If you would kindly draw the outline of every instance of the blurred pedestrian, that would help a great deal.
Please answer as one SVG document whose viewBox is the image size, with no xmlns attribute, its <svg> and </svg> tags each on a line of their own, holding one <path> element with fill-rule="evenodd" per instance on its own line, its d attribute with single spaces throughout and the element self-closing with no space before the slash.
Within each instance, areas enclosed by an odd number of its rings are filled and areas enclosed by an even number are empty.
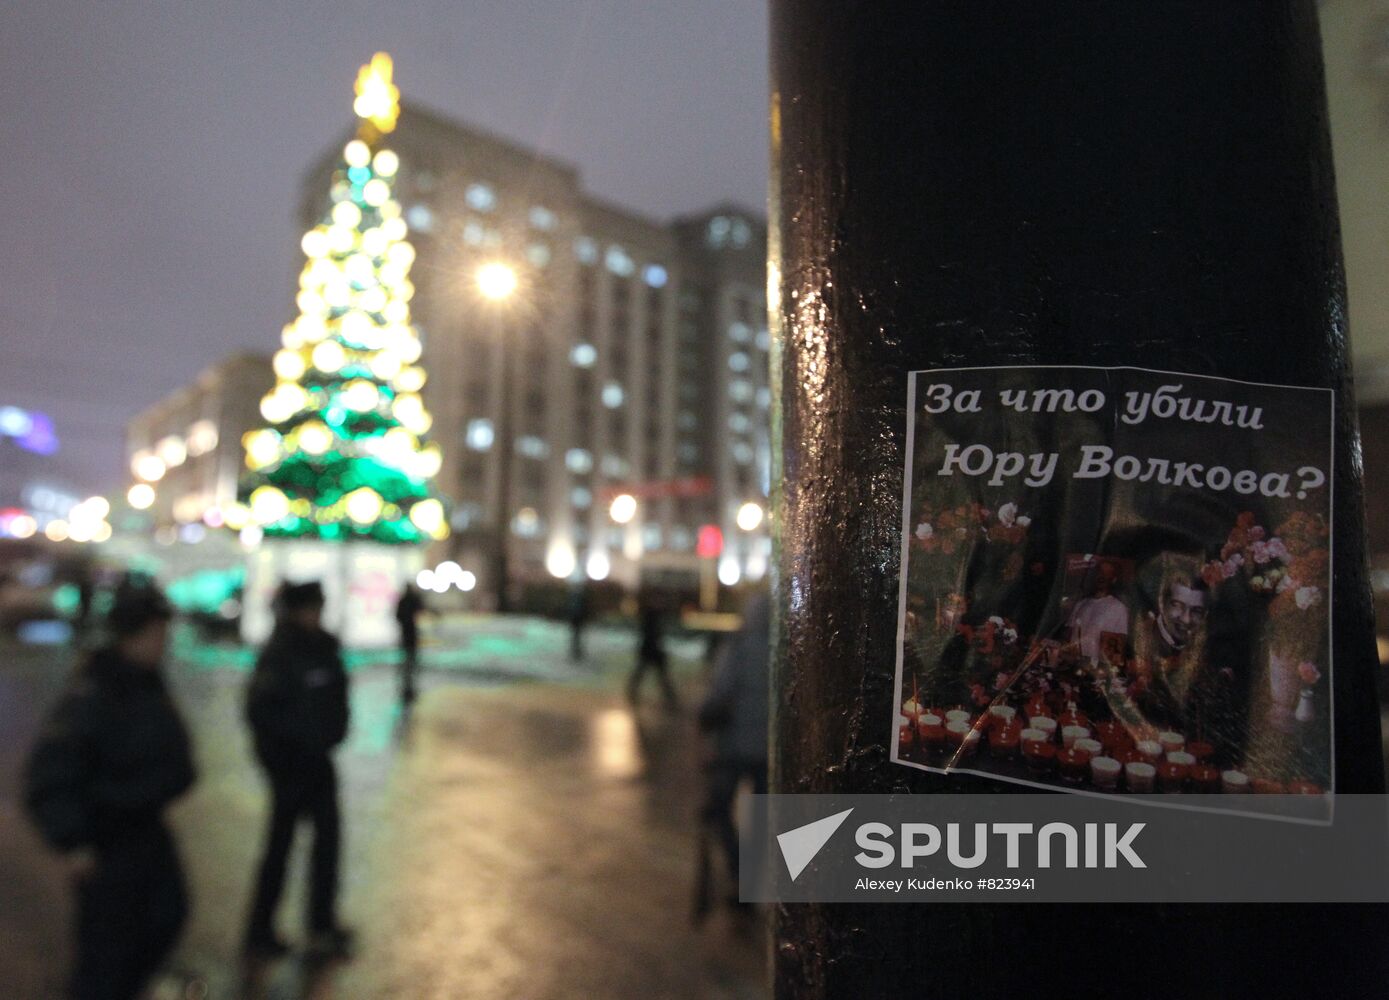
<svg viewBox="0 0 1389 1000">
<path fill-rule="evenodd" d="M 734 805 L 740 785 L 748 781 L 754 794 L 766 794 L 768 787 L 770 604 L 766 591 L 753 596 L 746 607 L 742 628 L 724 646 L 717 661 L 708 692 L 699 709 L 699 727 L 713 738 L 713 751 L 707 763 L 705 800 L 700 815 L 705 828 L 713 832 L 723 849 L 729 874 L 735 885 L 739 874 L 738 837 L 734 819 Z M 735 892 L 729 902 L 737 902 Z"/>
<path fill-rule="evenodd" d="M 29 814 L 47 842 L 62 853 L 77 896 L 76 956 L 69 995 L 77 1000 L 136 997 L 169 953 L 185 921 L 188 903 L 180 858 L 162 815 L 166 806 L 186 792 L 196 780 L 187 731 L 165 685 L 161 669 L 172 611 L 156 588 L 125 588 L 108 613 L 111 643 L 95 651 L 82 663 L 42 728 L 25 770 L 25 799 Z"/>
<path fill-rule="evenodd" d="M 627 698 L 632 705 L 638 704 L 641 684 L 648 671 L 654 672 L 661 688 L 665 706 L 672 711 L 678 706 L 678 699 L 669 675 L 669 658 L 664 646 L 664 609 L 653 595 L 648 594 L 641 598 L 638 609 L 638 645 L 635 665 L 627 685 Z"/>
<path fill-rule="evenodd" d="M 426 608 L 419 592 L 411 583 L 406 582 L 396 606 L 395 615 L 399 628 L 399 638 L 401 650 L 400 685 L 400 699 L 403 706 L 409 709 L 416 697 L 416 678 L 418 670 L 419 616 Z"/>
<path fill-rule="evenodd" d="M 336 638 L 322 628 L 323 592 L 318 582 L 282 585 L 277 596 L 277 623 L 257 662 L 247 696 L 247 715 L 252 730 L 256 755 L 266 774 L 272 795 L 270 821 L 244 941 L 245 954 L 252 958 L 272 958 L 284 954 L 289 947 L 275 932 L 274 919 L 283 888 L 287 862 L 297 822 L 306 817 L 314 826 L 307 919 L 310 954 L 319 957 L 343 957 L 351 952 L 352 934 L 338 923 L 336 913 L 340 843 L 340 822 L 336 774 L 331 752 L 346 736 L 349 718 L 347 677 Z"/>
<path fill-rule="evenodd" d="M 570 628 L 570 662 L 580 662 L 584 659 L 583 642 L 583 631 L 592 614 L 590 588 L 585 580 L 572 585 L 569 592 L 568 617 Z"/>
</svg>

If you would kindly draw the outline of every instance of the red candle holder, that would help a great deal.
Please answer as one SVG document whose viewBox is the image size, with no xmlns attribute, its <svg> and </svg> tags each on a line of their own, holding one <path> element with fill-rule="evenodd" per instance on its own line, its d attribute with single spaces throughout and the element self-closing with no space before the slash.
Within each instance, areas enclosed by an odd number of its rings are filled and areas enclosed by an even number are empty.
<svg viewBox="0 0 1389 1000">
<path fill-rule="evenodd" d="M 1192 791 L 1200 793 L 1218 793 L 1221 789 L 1221 777 L 1218 769 L 1207 764 L 1198 763 L 1190 768 L 1188 777 Z"/>
<path fill-rule="evenodd" d="M 1193 756 L 1200 762 L 1204 763 L 1208 761 L 1213 757 L 1215 750 L 1214 745 L 1206 741 L 1197 740 L 1187 744 L 1185 750 Z"/>
<path fill-rule="evenodd" d="M 1273 779 L 1265 778 L 1254 778 L 1251 783 L 1253 792 L 1257 794 L 1284 794 L 1286 791 L 1285 785 L 1281 782 Z"/>
<path fill-rule="evenodd" d="M 1190 771 L 1190 765 L 1183 763 L 1177 763 L 1169 760 L 1157 766 L 1158 781 L 1160 790 L 1164 792 L 1179 792 L 1183 790 Z"/>
<path fill-rule="evenodd" d="M 1055 744 L 1048 742 L 1029 742 L 1024 749 L 1024 758 L 1030 772 L 1039 776 L 1047 774 L 1055 768 L 1056 764 L 1057 750 Z"/>
<path fill-rule="evenodd" d="M 1289 782 L 1286 787 L 1287 794 L 1312 795 L 1320 795 L 1324 794 L 1323 788 L 1319 784 L 1304 780 L 1295 780 Z"/>
<path fill-rule="evenodd" d="M 995 728 L 989 735 L 988 743 L 990 752 L 995 758 L 1009 758 L 1014 757 L 1018 754 L 1021 743 L 1021 730 L 1006 726 Z"/>
<path fill-rule="evenodd" d="M 1091 759 L 1090 752 L 1073 746 L 1062 750 L 1056 756 L 1057 763 L 1061 779 L 1069 784 L 1081 784 L 1089 775 L 1089 767 Z"/>
</svg>

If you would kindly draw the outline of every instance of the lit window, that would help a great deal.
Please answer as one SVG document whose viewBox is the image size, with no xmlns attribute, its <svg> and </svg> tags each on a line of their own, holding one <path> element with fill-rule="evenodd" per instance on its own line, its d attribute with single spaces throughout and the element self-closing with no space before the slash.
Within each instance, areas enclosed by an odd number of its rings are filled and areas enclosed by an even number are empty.
<svg viewBox="0 0 1389 1000">
<path fill-rule="evenodd" d="M 582 264 L 592 264 L 596 262 L 598 255 L 596 244 L 591 238 L 581 236 L 575 240 L 574 245 L 575 256 Z"/>
<path fill-rule="evenodd" d="M 686 464 L 693 464 L 698 460 L 699 454 L 697 446 L 689 442 L 685 442 L 680 445 L 678 451 L 680 461 Z"/>
<path fill-rule="evenodd" d="M 516 451 L 526 457 L 537 459 L 542 459 L 548 456 L 548 446 L 544 440 L 531 434 L 517 438 L 515 446 Z"/>
<path fill-rule="evenodd" d="M 643 272 L 643 279 L 647 285 L 653 288 L 662 288 L 668 283 L 668 272 L 663 266 L 656 264 L 651 264 L 646 267 Z"/>
<path fill-rule="evenodd" d="M 593 466 L 593 461 L 591 453 L 584 449 L 575 448 L 567 450 L 565 460 L 566 466 L 572 473 L 581 474 L 589 472 Z"/>
<path fill-rule="evenodd" d="M 730 431 L 737 433 L 745 433 L 748 431 L 750 422 L 746 414 L 739 412 L 735 412 L 730 415 L 728 422 Z"/>
<path fill-rule="evenodd" d="M 681 411 L 677 419 L 677 425 L 680 430 L 685 431 L 695 430 L 698 425 L 698 419 L 696 414 L 692 411 Z"/>
<path fill-rule="evenodd" d="M 583 487 L 575 487 L 571 492 L 570 497 L 572 506 L 578 509 L 588 509 L 592 504 L 592 496 L 591 491 Z"/>
<path fill-rule="evenodd" d="M 551 252 L 549 246 L 543 243 L 533 243 L 528 246 L 526 256 L 529 262 L 535 267 L 540 268 L 547 266 L 551 258 Z"/>
<path fill-rule="evenodd" d="M 765 351 L 770 349 L 770 337 L 769 330 L 765 327 L 758 330 L 755 341 L 757 349 Z"/>
<path fill-rule="evenodd" d="M 740 465 L 751 465 L 754 456 L 752 447 L 744 442 L 735 442 L 731 450 L 734 461 Z"/>
<path fill-rule="evenodd" d="M 752 400 L 754 391 L 752 383 L 744 379 L 736 379 L 730 382 L 729 389 L 729 393 L 731 398 L 738 402 L 748 402 Z"/>
<path fill-rule="evenodd" d="M 468 186 L 464 193 L 465 201 L 470 208 L 480 212 L 490 212 L 496 205 L 496 194 L 490 186 L 480 183 L 475 183 Z"/>
<path fill-rule="evenodd" d="M 526 507 L 517 512 L 512 525 L 514 533 L 522 537 L 536 537 L 542 532 L 544 524 L 537 511 L 531 507 Z"/>
<path fill-rule="evenodd" d="M 623 403 L 625 394 L 621 385 L 615 382 L 608 382 L 602 389 L 601 398 L 603 405 L 610 409 L 619 408 Z"/>
<path fill-rule="evenodd" d="M 533 228 L 544 231 L 549 231 L 555 228 L 557 220 L 553 212 L 542 206 L 533 206 L 529 212 L 529 221 Z"/>
<path fill-rule="evenodd" d="M 620 477 L 626 475 L 628 470 L 628 463 L 618 455 L 605 455 L 602 460 L 601 466 L 603 474 L 610 477 Z"/>
<path fill-rule="evenodd" d="M 731 242 L 734 247 L 746 247 L 749 243 L 751 239 L 751 228 L 745 220 L 736 217 L 732 222 L 731 227 Z"/>
<path fill-rule="evenodd" d="M 427 205 L 421 203 L 412 206 L 406 213 L 406 220 L 409 227 L 413 230 L 420 233 L 431 233 L 434 228 L 434 215 L 432 211 Z"/>
<path fill-rule="evenodd" d="M 662 531 L 660 525 L 655 524 L 644 525 L 642 536 L 644 548 L 649 551 L 661 548 L 662 540 Z"/>
<path fill-rule="evenodd" d="M 731 354 L 728 359 L 729 368 L 733 371 L 738 372 L 743 372 L 747 371 L 750 365 L 750 361 L 749 357 L 746 353 L 739 351 Z"/>
<path fill-rule="evenodd" d="M 736 343 L 745 343 L 749 340 L 751 333 L 750 329 L 747 324 L 737 321 L 728 326 L 728 335 L 731 340 Z"/>
<path fill-rule="evenodd" d="M 480 418 L 469 421 L 466 429 L 465 440 L 468 447 L 478 451 L 485 451 L 491 448 L 495 436 L 492 421 Z"/>
<path fill-rule="evenodd" d="M 677 551 L 689 551 L 693 546 L 693 538 L 692 534 L 688 528 L 680 527 L 673 527 L 670 533 L 670 547 Z"/>
<path fill-rule="evenodd" d="M 586 368 L 590 367 L 596 362 L 597 352 L 593 345 L 586 343 L 579 343 L 572 348 L 570 354 L 570 360 L 577 367 Z"/>
<path fill-rule="evenodd" d="M 727 243 L 731 226 L 730 220 L 723 216 L 716 216 L 709 221 L 706 236 L 706 241 L 709 247 L 717 249 L 721 248 Z"/>
<path fill-rule="evenodd" d="M 605 265 L 609 271 L 619 276 L 628 277 L 635 271 L 635 265 L 632 259 L 621 246 L 614 245 L 609 247 L 605 256 Z"/>
<path fill-rule="evenodd" d="M 463 225 L 462 235 L 463 241 L 467 244 L 475 246 L 479 246 L 483 243 L 485 236 L 485 228 L 479 223 L 471 221 Z"/>
<path fill-rule="evenodd" d="M 482 518 L 482 507 L 475 502 L 463 502 L 456 507 L 451 517 L 450 522 L 453 528 L 460 531 L 466 530 L 471 526 L 480 522 Z"/>
<path fill-rule="evenodd" d="M 769 387 L 759 387 L 756 391 L 756 403 L 759 408 L 766 409 L 770 408 L 771 396 Z"/>
</svg>

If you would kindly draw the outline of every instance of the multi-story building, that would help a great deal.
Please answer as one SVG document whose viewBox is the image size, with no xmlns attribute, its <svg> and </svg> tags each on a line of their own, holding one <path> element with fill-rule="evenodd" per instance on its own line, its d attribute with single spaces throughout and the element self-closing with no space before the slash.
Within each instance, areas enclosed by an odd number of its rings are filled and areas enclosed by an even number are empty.
<svg viewBox="0 0 1389 1000">
<path fill-rule="evenodd" d="M 157 528 L 166 536 L 192 525 L 221 526 L 220 513 L 236 500 L 237 482 L 245 467 L 241 435 L 263 422 L 258 410 L 260 398 L 276 383 L 269 357 L 250 353 L 234 355 L 206 369 L 192 382 L 146 409 L 126 425 L 126 452 L 132 483 L 148 485 L 153 491 L 153 500 L 147 506 Z M 203 532 L 197 529 L 192 538 L 200 538 Z"/>
<path fill-rule="evenodd" d="M 499 537 L 506 536 L 512 580 L 535 581 L 579 573 L 636 584 L 648 573 L 698 571 L 697 538 L 725 540 L 717 571 L 726 584 L 763 575 L 769 545 L 765 522 L 748 531 L 737 528 L 737 513 L 745 503 L 765 504 L 769 463 L 769 405 L 765 295 L 765 222 L 752 213 L 727 205 L 667 225 L 586 195 L 574 168 L 494 136 L 407 105 L 386 144 L 401 156 L 396 188 L 415 248 L 413 318 L 422 333 L 427 401 L 444 461 L 435 486 L 451 505 L 452 536 L 437 555 L 454 559 L 489 584 Z M 319 222 L 329 209 L 330 175 L 339 165 L 346 133 L 304 178 L 300 215 L 305 229 Z M 517 289 L 502 302 L 480 295 L 475 276 L 484 264 L 504 263 L 518 276 Z M 610 501 L 623 493 L 637 498 L 636 515 L 621 525 L 610 516 Z"/>
</svg>

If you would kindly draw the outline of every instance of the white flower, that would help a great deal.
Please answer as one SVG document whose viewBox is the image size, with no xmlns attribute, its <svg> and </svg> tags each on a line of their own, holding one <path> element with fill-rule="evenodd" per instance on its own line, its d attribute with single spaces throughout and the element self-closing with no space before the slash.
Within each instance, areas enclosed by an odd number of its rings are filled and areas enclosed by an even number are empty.
<svg viewBox="0 0 1389 1000">
<path fill-rule="evenodd" d="M 1018 513 L 1018 509 L 1015 503 L 1010 502 L 1002 506 L 998 512 L 998 519 L 1004 526 L 1009 527 L 1013 526 L 1016 520 Z"/>
<path fill-rule="evenodd" d="M 1004 626 L 1004 620 L 999 616 L 991 616 L 988 620 L 988 622 L 1000 628 Z"/>
<path fill-rule="evenodd" d="M 1023 528 L 1029 527 L 1033 520 L 1028 516 L 1021 515 L 1016 518 L 1016 525 Z"/>
<path fill-rule="evenodd" d="M 933 536 L 933 528 L 929 523 L 923 522 L 918 524 L 915 530 L 915 536 L 920 540 L 924 541 Z"/>
<path fill-rule="evenodd" d="M 1313 586 L 1299 587 L 1295 593 L 1295 601 L 1299 609 L 1305 610 L 1321 602 L 1322 596 L 1319 588 Z"/>
<path fill-rule="evenodd" d="M 1276 593 L 1282 593 L 1289 589 L 1294 589 L 1299 586 L 1296 580 L 1289 576 L 1285 575 L 1280 578 L 1277 578 Z M 1270 576 L 1270 581 L 1276 578 Z"/>
</svg>

